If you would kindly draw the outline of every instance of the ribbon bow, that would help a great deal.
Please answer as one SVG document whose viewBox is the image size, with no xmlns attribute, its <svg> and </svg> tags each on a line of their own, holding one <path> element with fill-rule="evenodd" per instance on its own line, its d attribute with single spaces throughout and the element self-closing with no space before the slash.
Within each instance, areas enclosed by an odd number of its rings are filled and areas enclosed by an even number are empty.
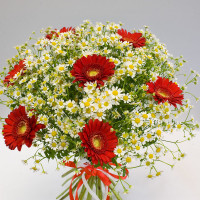
<svg viewBox="0 0 200 200">
<path fill-rule="evenodd" d="M 75 200 L 79 200 L 78 195 L 78 191 L 79 189 L 82 185 L 83 184 L 87 190 L 95 200 L 100 200 L 96 194 L 96 193 L 93 192 L 87 182 L 88 179 L 92 176 L 98 176 L 105 186 L 105 191 L 106 191 L 103 199 L 105 200 L 109 200 L 110 199 L 108 195 L 109 189 L 110 184 L 113 183 L 110 181 L 114 178 L 117 179 L 121 179 L 123 180 L 127 178 L 129 172 L 126 168 L 126 174 L 123 178 L 123 176 L 119 176 L 111 173 L 106 169 L 104 169 L 101 167 L 100 166 L 96 168 L 94 166 L 87 162 L 84 163 L 79 166 L 79 164 L 76 166 L 74 162 L 70 161 L 69 161 L 65 163 L 66 166 L 80 169 L 79 173 L 74 175 L 72 178 L 70 186 L 69 191 L 70 200 L 74 200 L 73 191 L 73 186 L 72 188 L 73 181 L 77 178 L 81 176 L 81 178 L 79 182 L 78 183 L 76 191 Z M 111 163 L 109 164 L 115 166 L 115 164 Z"/>
</svg>

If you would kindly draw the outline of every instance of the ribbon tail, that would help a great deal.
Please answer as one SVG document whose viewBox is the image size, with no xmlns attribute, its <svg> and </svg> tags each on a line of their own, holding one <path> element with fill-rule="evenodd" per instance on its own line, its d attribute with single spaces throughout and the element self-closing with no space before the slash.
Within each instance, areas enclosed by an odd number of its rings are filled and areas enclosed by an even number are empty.
<svg viewBox="0 0 200 200">
<path fill-rule="evenodd" d="M 110 196 L 108 194 L 106 200 L 110 200 Z M 108 191 L 109 193 L 110 189 L 108 186 Z"/>
<path fill-rule="evenodd" d="M 78 184 L 77 186 L 76 193 L 75 200 L 79 200 L 78 195 L 78 191 L 81 186 L 83 183 L 82 179 L 81 179 Z"/>
<path fill-rule="evenodd" d="M 110 179 L 108 178 L 110 178 L 108 174 L 107 174 L 103 171 L 102 170 L 98 170 L 97 173 L 97 175 L 101 180 L 104 184 L 105 186 L 109 186 L 111 183 Z"/>
<path fill-rule="evenodd" d="M 74 175 L 71 181 L 69 192 L 70 200 L 74 200 L 73 194 L 72 190 L 73 192 L 72 188 L 73 180 L 79 176 L 75 175 Z"/>
</svg>

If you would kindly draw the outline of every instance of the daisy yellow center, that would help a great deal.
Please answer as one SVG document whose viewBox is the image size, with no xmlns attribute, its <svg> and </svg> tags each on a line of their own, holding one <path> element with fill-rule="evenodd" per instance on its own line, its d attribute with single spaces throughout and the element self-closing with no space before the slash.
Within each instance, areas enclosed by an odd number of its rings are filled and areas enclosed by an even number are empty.
<svg viewBox="0 0 200 200">
<path fill-rule="evenodd" d="M 90 77 L 94 77 L 94 76 L 98 75 L 99 72 L 95 70 L 92 70 L 88 72 L 88 74 Z"/>
<path fill-rule="evenodd" d="M 156 133 L 158 136 L 161 136 L 161 130 L 157 130 Z"/>
<path fill-rule="evenodd" d="M 141 64 L 142 64 L 142 60 L 139 60 L 138 63 Z"/>
<path fill-rule="evenodd" d="M 64 143 L 63 141 L 61 144 L 62 147 L 65 147 L 66 145 L 65 141 Z"/>
<path fill-rule="evenodd" d="M 121 154 L 122 152 L 122 150 L 121 149 L 117 149 L 117 153 Z"/>
<path fill-rule="evenodd" d="M 136 146 L 136 150 L 140 150 L 140 146 Z"/>
<path fill-rule="evenodd" d="M 65 70 L 64 69 L 63 65 L 62 67 L 59 67 L 60 72 L 61 71 Z"/>
<path fill-rule="evenodd" d="M 158 154 L 161 150 L 162 149 L 158 147 L 156 150 L 156 151 Z"/>
<path fill-rule="evenodd" d="M 125 95 L 123 98 L 125 101 L 128 101 L 128 96 Z"/>
<path fill-rule="evenodd" d="M 152 159 L 153 158 L 153 154 L 149 154 L 149 158 Z"/>
<path fill-rule="evenodd" d="M 73 107 L 73 103 L 69 102 L 71 103 L 68 103 L 68 107 L 70 108 Z"/>
<path fill-rule="evenodd" d="M 57 132 L 56 131 L 52 131 L 52 133 L 51 133 L 54 138 L 57 134 Z"/>
<path fill-rule="evenodd" d="M 149 133 L 147 135 L 148 140 L 149 139 L 153 136 Z"/>
<path fill-rule="evenodd" d="M 99 135 L 95 135 L 92 139 L 92 143 L 95 149 L 101 149 L 102 145 L 102 140 L 100 136 Z"/>
<path fill-rule="evenodd" d="M 101 112 L 97 112 L 97 116 L 100 117 L 104 116 L 103 115 L 103 113 Z"/>
<path fill-rule="evenodd" d="M 127 157 L 126 160 L 127 163 L 130 163 L 132 161 L 131 157 Z"/>
<path fill-rule="evenodd" d="M 26 132 L 27 128 L 26 123 L 23 121 L 21 121 L 18 125 L 18 132 L 17 130 L 18 135 L 22 135 Z"/>
<path fill-rule="evenodd" d="M 136 118 L 135 121 L 138 125 L 140 123 L 140 119 L 138 118 Z"/>
<path fill-rule="evenodd" d="M 119 91 L 115 90 L 111 93 L 115 96 L 119 95 L 118 94 L 118 92 Z"/>
<path fill-rule="evenodd" d="M 147 119 L 148 117 L 148 115 L 146 114 L 141 115 L 143 116 L 143 118 Z"/>
</svg>

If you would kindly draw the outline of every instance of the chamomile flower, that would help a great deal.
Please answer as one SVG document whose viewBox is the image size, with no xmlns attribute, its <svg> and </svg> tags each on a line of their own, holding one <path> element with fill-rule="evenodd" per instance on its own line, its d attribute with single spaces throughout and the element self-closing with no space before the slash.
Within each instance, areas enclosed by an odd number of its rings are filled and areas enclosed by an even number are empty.
<svg viewBox="0 0 200 200">
<path fill-rule="evenodd" d="M 123 97 L 123 101 L 126 103 L 130 103 L 131 101 L 131 96 L 129 94 L 125 94 Z"/>
<path fill-rule="evenodd" d="M 95 27 L 94 26 L 94 30 L 98 33 L 96 34 L 101 34 L 103 30 L 103 24 L 101 23 L 97 23 Z"/>
<path fill-rule="evenodd" d="M 53 137 L 54 138 L 58 136 L 58 130 L 55 128 L 53 128 L 49 130 L 50 135 L 49 136 L 49 137 Z"/>
<path fill-rule="evenodd" d="M 89 82 L 85 83 L 84 91 L 87 93 L 93 93 L 97 86 L 97 83 L 95 82 Z"/>
<path fill-rule="evenodd" d="M 19 98 L 21 96 L 21 92 L 18 90 L 17 89 L 14 93 L 14 97 Z"/>
<path fill-rule="evenodd" d="M 150 75 L 151 73 L 151 79 L 149 79 L 153 82 L 155 82 L 156 81 L 158 76 L 159 76 L 159 74 L 155 72 L 151 72 Z"/>
<path fill-rule="evenodd" d="M 66 69 L 66 65 L 65 64 L 61 64 L 56 66 L 57 71 L 61 73 L 65 71 Z"/>
<path fill-rule="evenodd" d="M 137 115 L 137 113 L 134 118 L 132 120 L 132 125 L 136 127 L 139 127 L 143 125 L 143 121 L 144 121 L 143 117 L 141 115 Z"/>
<path fill-rule="evenodd" d="M 114 152 L 117 156 L 122 157 L 123 156 L 125 152 L 124 153 L 123 146 L 122 145 L 118 145 L 115 149 Z"/>
<path fill-rule="evenodd" d="M 76 102 L 74 100 L 70 100 L 66 102 L 66 109 L 71 112 L 72 112 L 72 108 L 73 110 L 76 106 Z"/>
<path fill-rule="evenodd" d="M 57 104 L 58 108 L 61 109 L 65 107 L 65 103 L 63 99 L 59 100 L 58 99 Z"/>
<path fill-rule="evenodd" d="M 123 163 L 125 164 L 127 168 L 135 166 L 134 165 L 134 159 L 131 155 L 127 154 L 129 155 L 125 155 L 123 159 Z"/>
<path fill-rule="evenodd" d="M 118 100 L 122 99 L 123 98 L 122 89 L 120 88 L 112 87 L 111 92 L 112 90 L 111 94 L 112 98 Z"/>
<path fill-rule="evenodd" d="M 41 91 L 45 93 L 49 90 L 48 89 L 47 85 L 44 85 L 40 88 L 43 90 Z"/>
</svg>

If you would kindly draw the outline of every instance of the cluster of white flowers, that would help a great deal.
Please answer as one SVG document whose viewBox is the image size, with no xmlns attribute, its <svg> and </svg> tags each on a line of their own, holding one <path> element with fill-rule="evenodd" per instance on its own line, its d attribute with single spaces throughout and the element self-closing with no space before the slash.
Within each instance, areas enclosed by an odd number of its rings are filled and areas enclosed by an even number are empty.
<svg viewBox="0 0 200 200">
<path fill-rule="evenodd" d="M 16 47 L 19 54 L 15 57 L 8 61 L 11 70 L 20 60 L 24 59 L 25 69 L 16 74 L 11 82 L 16 84 L 5 86 L 2 80 L 0 94 L 5 94 L 11 99 L 5 104 L 13 109 L 18 105 L 26 105 L 29 118 L 36 113 L 38 116 L 38 123 L 42 123 L 46 125 L 46 129 L 41 131 L 35 141 L 36 145 L 41 145 L 45 156 L 48 158 L 57 158 L 61 160 L 67 157 L 77 160 L 85 155 L 81 150 L 81 142 L 78 136 L 78 132 L 80 132 L 89 119 L 96 119 L 103 120 L 111 125 L 115 131 L 119 139 L 119 143 L 114 152 L 116 154 L 117 162 L 122 164 L 122 167 L 133 167 L 145 165 L 150 168 L 150 178 L 152 177 L 153 169 L 155 169 L 156 175 L 159 175 L 155 168 L 155 164 L 168 150 L 167 144 L 164 140 L 165 135 L 174 132 L 178 129 L 190 133 L 185 136 L 188 138 L 192 136 L 191 130 L 195 129 L 199 125 L 195 125 L 193 121 L 187 118 L 182 122 L 177 122 L 177 116 L 182 113 L 190 111 L 191 107 L 185 99 L 179 109 L 171 107 L 169 103 L 158 104 L 153 98 L 151 94 L 147 94 L 148 86 L 145 84 L 149 81 L 155 82 L 158 76 L 163 76 L 171 80 L 175 80 L 175 72 L 178 71 L 185 61 L 181 58 L 174 58 L 167 51 L 165 45 L 161 44 L 155 36 L 151 33 L 147 27 L 143 30 L 138 30 L 146 40 L 146 45 L 140 48 L 133 48 L 131 43 L 121 40 L 122 37 L 116 31 L 121 28 L 121 24 L 117 24 L 109 22 L 105 25 L 101 23 L 97 23 L 94 25 L 87 20 L 81 25 L 66 32 L 62 32 L 49 28 L 41 32 L 45 35 L 31 45 L 26 44 Z M 84 87 L 78 87 L 78 83 L 73 83 L 74 78 L 70 73 L 75 62 L 84 56 L 92 55 L 94 54 L 100 55 L 105 57 L 115 64 L 115 73 L 106 81 L 104 81 L 104 86 L 98 87 L 96 82 L 87 82 Z M 182 151 L 178 148 L 177 153 L 182 157 Z"/>
</svg>

